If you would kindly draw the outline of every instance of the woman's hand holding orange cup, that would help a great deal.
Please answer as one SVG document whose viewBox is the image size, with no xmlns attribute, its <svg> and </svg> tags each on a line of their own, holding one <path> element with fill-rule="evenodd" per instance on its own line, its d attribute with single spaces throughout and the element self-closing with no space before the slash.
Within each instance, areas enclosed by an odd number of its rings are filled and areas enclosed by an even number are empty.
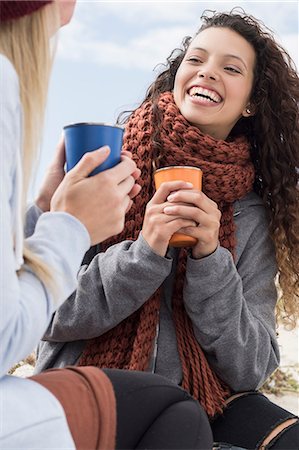
<svg viewBox="0 0 299 450">
<path fill-rule="evenodd" d="M 158 190 L 162 183 L 173 181 L 179 181 L 179 180 L 191 183 L 193 185 L 193 189 L 201 191 L 202 187 L 202 172 L 200 168 L 189 166 L 170 166 L 168 167 L 164 167 L 159 169 L 154 172 L 154 177 L 156 189 Z M 195 237 L 189 236 L 185 234 L 180 232 L 175 232 L 172 236 L 169 242 L 169 246 L 178 247 L 191 247 L 197 244 L 197 240 Z"/>
<path fill-rule="evenodd" d="M 192 254 L 193 258 L 198 259 L 208 256 L 215 251 L 219 244 L 219 231 L 220 227 L 221 213 L 216 202 L 205 195 L 201 190 L 201 173 L 200 169 L 194 168 L 182 167 L 183 170 L 176 171 L 181 167 L 172 167 L 159 170 L 155 173 L 155 181 L 158 174 L 157 186 L 169 179 L 173 176 L 193 182 L 193 189 L 186 189 L 184 188 L 175 190 L 167 196 L 163 209 L 164 215 L 172 217 L 180 217 L 192 221 L 192 225 L 184 225 L 181 230 L 178 228 L 170 240 L 169 245 L 177 247 L 192 247 Z M 160 177 L 159 174 L 165 174 L 167 177 Z"/>
<path fill-rule="evenodd" d="M 193 220 L 183 215 L 177 214 L 165 214 L 164 211 L 167 206 L 171 206 L 167 199 L 170 195 L 176 192 L 194 192 L 192 184 L 181 180 L 175 181 L 162 182 L 162 183 L 146 206 L 142 230 L 143 237 L 154 252 L 159 255 L 164 257 L 166 255 L 170 240 L 173 234 L 181 229 L 185 229 L 187 227 L 192 227 L 196 228 L 197 223 Z"/>
</svg>

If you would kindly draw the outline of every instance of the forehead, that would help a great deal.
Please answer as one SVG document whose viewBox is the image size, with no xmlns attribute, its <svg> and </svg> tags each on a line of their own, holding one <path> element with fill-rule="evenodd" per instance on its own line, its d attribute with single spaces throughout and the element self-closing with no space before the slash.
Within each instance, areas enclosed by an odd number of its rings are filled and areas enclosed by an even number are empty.
<svg viewBox="0 0 299 450">
<path fill-rule="evenodd" d="M 205 50 L 209 53 L 218 53 L 221 55 L 232 54 L 246 59 L 253 64 L 255 60 L 255 50 L 249 42 L 238 33 L 230 29 L 222 27 L 210 27 L 200 32 L 192 41 L 187 52 L 195 48 L 201 48 Z"/>
</svg>

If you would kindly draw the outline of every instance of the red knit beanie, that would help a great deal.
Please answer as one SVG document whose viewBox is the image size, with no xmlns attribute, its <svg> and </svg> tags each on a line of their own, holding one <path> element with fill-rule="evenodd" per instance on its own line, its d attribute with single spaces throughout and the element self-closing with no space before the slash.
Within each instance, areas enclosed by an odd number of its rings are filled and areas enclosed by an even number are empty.
<svg viewBox="0 0 299 450">
<path fill-rule="evenodd" d="M 13 19 L 17 19 L 26 15 L 30 14 L 39 9 L 45 5 L 52 2 L 54 0 L 50 0 L 42 1 L 44 0 L 31 1 L 19 0 L 21 1 L 16 0 L 12 0 L 4 1 L 0 0 L 0 22 L 2 22 Z"/>
</svg>

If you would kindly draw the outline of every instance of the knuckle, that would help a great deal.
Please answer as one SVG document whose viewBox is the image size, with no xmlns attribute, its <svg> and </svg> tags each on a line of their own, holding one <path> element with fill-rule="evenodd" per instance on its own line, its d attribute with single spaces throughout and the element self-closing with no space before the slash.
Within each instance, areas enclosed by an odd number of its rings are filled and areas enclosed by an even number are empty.
<svg viewBox="0 0 299 450">
<path fill-rule="evenodd" d="M 93 153 L 91 152 L 88 152 L 84 153 L 84 154 L 82 158 L 85 161 L 92 161 L 93 159 Z"/>
<path fill-rule="evenodd" d="M 215 238 L 215 233 L 211 230 L 209 230 L 206 234 L 207 241 L 213 241 Z"/>
<path fill-rule="evenodd" d="M 172 188 L 173 182 L 169 181 L 165 181 L 161 183 L 160 188 L 161 189 L 164 191 L 169 190 L 170 190 L 171 186 Z"/>
<path fill-rule="evenodd" d="M 132 189 L 133 185 L 134 187 L 135 181 L 135 180 L 133 176 L 131 174 L 129 178 L 130 189 Z"/>
<path fill-rule="evenodd" d="M 112 196 L 110 200 L 111 200 L 111 208 L 115 209 L 117 212 L 122 203 L 122 199 L 123 200 L 119 192 L 117 191 L 115 191 L 113 196 Z"/>
<path fill-rule="evenodd" d="M 128 170 L 130 173 L 134 171 L 137 167 L 135 162 L 129 157 L 128 156 L 124 156 L 124 160 L 123 161 L 125 165 L 126 165 Z"/>
<path fill-rule="evenodd" d="M 152 204 L 152 200 L 148 202 L 146 206 L 145 211 L 150 211 L 151 209 Z"/>
<path fill-rule="evenodd" d="M 155 228 L 156 222 L 156 216 L 152 215 L 151 214 L 148 218 L 148 222 L 151 227 L 154 228 Z"/>
<path fill-rule="evenodd" d="M 215 219 L 215 221 L 214 219 L 212 226 L 213 224 L 213 229 L 217 231 L 219 230 L 220 226 L 220 220 Z"/>
<path fill-rule="evenodd" d="M 150 217 L 154 216 L 157 212 L 157 207 L 154 205 L 152 205 L 148 204 L 148 207 L 146 209 L 148 216 Z"/>
<path fill-rule="evenodd" d="M 165 181 L 161 183 L 160 187 L 161 189 L 165 189 L 169 184 L 169 182 L 165 182 Z"/>
<path fill-rule="evenodd" d="M 130 158 L 130 162 L 132 167 L 132 171 L 135 171 L 137 169 L 137 165 L 135 161 L 134 160 Z"/>
<path fill-rule="evenodd" d="M 108 173 L 108 171 L 104 171 L 100 174 L 104 176 L 103 177 L 101 181 L 101 182 L 105 183 L 106 188 L 110 190 L 114 190 L 117 184 L 115 181 L 115 174 L 113 173 Z"/>
</svg>

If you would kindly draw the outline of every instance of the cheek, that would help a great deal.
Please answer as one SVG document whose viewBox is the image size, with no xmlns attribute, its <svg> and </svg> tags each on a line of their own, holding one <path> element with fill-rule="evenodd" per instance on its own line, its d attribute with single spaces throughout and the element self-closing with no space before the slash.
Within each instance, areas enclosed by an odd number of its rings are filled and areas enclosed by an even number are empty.
<svg viewBox="0 0 299 450">
<path fill-rule="evenodd" d="M 182 88 L 183 84 L 182 79 L 180 72 L 181 71 L 178 71 L 175 78 L 173 92 L 175 102 L 179 107 L 180 100 L 182 97 Z"/>
<path fill-rule="evenodd" d="M 244 101 L 246 104 L 250 101 L 252 94 L 253 84 L 253 80 L 249 79 L 251 80 L 247 80 L 243 87 L 244 97 Z"/>
<path fill-rule="evenodd" d="M 69 23 L 73 15 L 75 7 L 76 1 L 77 0 L 59 0 L 60 18 L 61 26 L 63 26 Z"/>
<path fill-rule="evenodd" d="M 176 85 L 174 85 L 173 93 L 174 101 L 177 107 L 180 109 L 180 107 L 181 103 L 179 94 L 177 88 L 176 90 Z"/>
<path fill-rule="evenodd" d="M 250 98 L 251 90 L 250 86 L 246 83 L 242 83 L 238 84 L 233 84 L 231 87 L 231 92 L 233 96 L 234 100 L 234 103 L 240 107 L 241 109 L 245 106 L 244 105 L 248 104 L 249 98 Z"/>
</svg>

